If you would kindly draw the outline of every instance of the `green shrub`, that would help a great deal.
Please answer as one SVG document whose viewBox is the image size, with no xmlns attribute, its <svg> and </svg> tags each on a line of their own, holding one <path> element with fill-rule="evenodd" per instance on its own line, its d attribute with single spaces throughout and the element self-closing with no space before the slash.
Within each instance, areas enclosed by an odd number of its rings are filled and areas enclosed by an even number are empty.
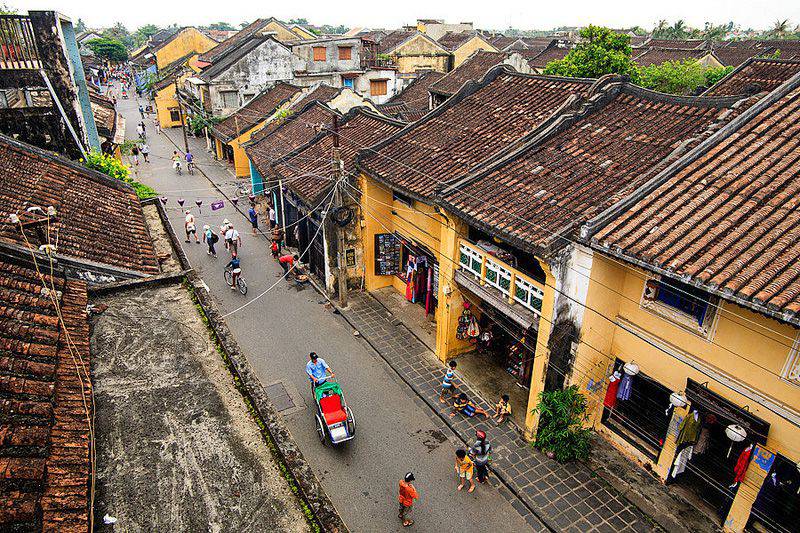
<svg viewBox="0 0 800 533">
<path fill-rule="evenodd" d="M 540 392 L 538 406 L 533 410 L 540 415 L 538 430 L 534 446 L 546 452 L 551 452 L 559 462 L 566 462 L 577 459 L 582 460 L 588 457 L 591 444 L 591 429 L 582 427 L 587 418 L 586 412 L 587 402 L 586 397 L 578 391 L 578 387 L 573 385 L 563 390 Z"/>
<path fill-rule="evenodd" d="M 147 199 L 157 197 L 158 193 L 150 187 L 137 181 L 130 177 L 130 169 L 124 164 L 113 156 L 96 151 L 91 151 L 86 158 L 80 160 L 86 167 L 97 171 L 124 182 L 128 184 L 133 188 L 139 199 Z"/>
</svg>

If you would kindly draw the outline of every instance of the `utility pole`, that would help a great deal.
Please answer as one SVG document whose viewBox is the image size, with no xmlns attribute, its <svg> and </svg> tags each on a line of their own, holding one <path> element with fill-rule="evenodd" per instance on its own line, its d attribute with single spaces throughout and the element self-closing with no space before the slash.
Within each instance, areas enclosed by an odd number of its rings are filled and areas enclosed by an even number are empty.
<svg viewBox="0 0 800 533">
<path fill-rule="evenodd" d="M 348 303 L 347 270 L 345 247 L 346 247 L 345 228 L 334 221 L 337 235 L 337 273 L 339 300 L 339 306 L 343 308 L 347 307 Z M 332 160 L 334 183 L 334 201 L 336 210 L 344 207 L 342 194 L 343 164 L 341 158 L 339 140 L 339 127 L 338 116 L 334 114 L 333 119 L 333 139 Z"/>
<path fill-rule="evenodd" d="M 178 103 L 179 118 L 181 123 L 182 130 L 185 148 L 185 153 L 189 153 L 188 141 L 186 129 L 186 125 L 184 119 L 184 114 L 182 108 L 180 93 L 179 92 L 178 79 L 176 78 L 174 82 L 175 87 L 176 99 Z"/>
</svg>

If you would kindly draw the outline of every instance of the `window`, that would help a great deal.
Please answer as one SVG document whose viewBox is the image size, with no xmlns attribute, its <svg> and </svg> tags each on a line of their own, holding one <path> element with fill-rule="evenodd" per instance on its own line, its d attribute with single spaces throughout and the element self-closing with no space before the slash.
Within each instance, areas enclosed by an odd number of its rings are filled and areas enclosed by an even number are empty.
<svg viewBox="0 0 800 533">
<path fill-rule="evenodd" d="M 314 46 L 313 49 L 313 60 L 316 62 L 322 61 L 326 61 L 327 57 L 326 52 L 326 48 L 321 46 Z"/>
<path fill-rule="evenodd" d="M 352 78 L 343 78 L 343 86 L 347 88 L 353 89 L 354 87 L 354 79 Z"/>
<path fill-rule="evenodd" d="M 339 46 L 338 49 L 338 59 L 342 61 L 348 60 L 352 60 L 352 46 Z"/>
<path fill-rule="evenodd" d="M 716 301 L 703 289 L 665 277 L 660 279 L 650 279 L 645 284 L 642 300 L 642 306 L 672 321 L 685 328 L 707 335 L 710 331 L 715 313 Z"/>
<path fill-rule="evenodd" d="M 169 110 L 170 114 L 170 120 L 173 122 L 180 122 L 180 114 L 178 110 L 176 109 L 171 109 Z"/>
<path fill-rule="evenodd" d="M 238 91 L 222 91 L 220 94 L 222 99 L 223 107 L 226 108 L 234 108 L 238 107 Z"/>
<path fill-rule="evenodd" d="M 800 385 L 800 333 L 797 337 L 796 337 L 781 375 L 782 378 L 796 385 Z"/>
<path fill-rule="evenodd" d="M 387 95 L 388 89 L 388 80 L 370 80 L 370 96 L 380 96 Z"/>
</svg>

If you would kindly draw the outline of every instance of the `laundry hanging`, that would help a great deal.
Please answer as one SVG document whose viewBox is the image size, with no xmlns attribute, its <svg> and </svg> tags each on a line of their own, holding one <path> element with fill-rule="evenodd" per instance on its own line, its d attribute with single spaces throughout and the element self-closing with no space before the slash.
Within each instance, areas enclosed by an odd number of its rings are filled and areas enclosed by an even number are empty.
<svg viewBox="0 0 800 533">
<path fill-rule="evenodd" d="M 604 400 L 604 406 L 612 409 L 616 406 L 617 396 L 618 391 L 621 381 L 619 372 L 615 372 L 609 379 L 609 383 Z"/>
<path fill-rule="evenodd" d="M 696 410 L 684 417 L 679 426 L 679 432 L 676 443 L 677 446 L 688 443 L 693 444 L 697 442 L 701 429 L 701 425 L 698 412 Z"/>
<path fill-rule="evenodd" d="M 632 390 L 632 382 L 633 380 L 631 375 L 624 373 L 622 376 L 616 397 L 620 400 L 626 400 L 630 399 L 631 394 Z"/>
<path fill-rule="evenodd" d="M 689 461 L 692 457 L 693 453 L 693 446 L 690 445 L 683 448 L 676 456 L 673 464 L 672 477 L 674 478 L 678 475 L 684 472 Z"/>
</svg>

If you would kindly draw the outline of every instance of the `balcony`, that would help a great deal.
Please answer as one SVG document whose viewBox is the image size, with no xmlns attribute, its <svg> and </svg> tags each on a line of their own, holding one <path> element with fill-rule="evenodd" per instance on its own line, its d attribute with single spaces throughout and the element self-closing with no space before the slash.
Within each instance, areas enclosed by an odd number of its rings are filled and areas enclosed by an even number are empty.
<svg viewBox="0 0 800 533">
<path fill-rule="evenodd" d="M 0 15 L 0 70 L 40 69 L 41 65 L 39 54 L 36 44 L 32 22 L 28 17 L 16 15 Z"/>
<path fill-rule="evenodd" d="M 459 265 L 461 271 L 472 275 L 481 286 L 494 288 L 501 294 L 507 304 L 512 306 L 519 305 L 532 312 L 537 318 L 541 315 L 542 302 L 544 295 L 544 285 L 536 281 L 479 247 L 461 239 L 459 243 Z"/>
</svg>

